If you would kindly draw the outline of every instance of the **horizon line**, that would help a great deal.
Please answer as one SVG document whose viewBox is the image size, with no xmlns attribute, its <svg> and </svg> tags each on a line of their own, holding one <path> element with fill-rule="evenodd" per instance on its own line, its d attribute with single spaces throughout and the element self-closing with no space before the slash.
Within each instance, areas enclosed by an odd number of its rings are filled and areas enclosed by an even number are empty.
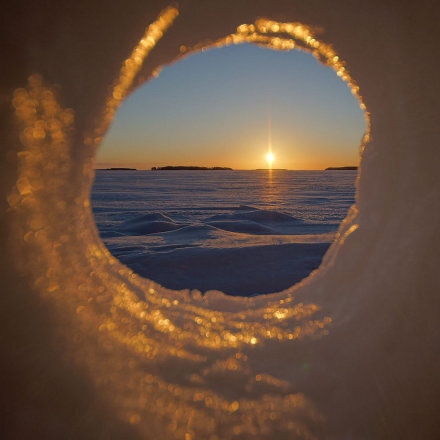
<svg viewBox="0 0 440 440">
<path fill-rule="evenodd" d="M 277 168 L 251 168 L 247 169 L 237 168 L 232 168 L 228 170 L 222 170 L 225 171 L 326 171 L 326 168 L 317 168 L 299 169 Z M 150 168 L 139 168 L 131 167 L 115 166 L 110 167 L 104 167 L 94 168 L 95 171 L 102 170 L 110 170 L 114 169 L 115 170 L 119 168 L 124 168 L 139 171 L 162 171 L 160 170 L 152 170 L 150 166 Z M 338 166 L 334 167 L 326 167 L 329 168 L 354 168 L 358 169 L 359 166 Z"/>
</svg>

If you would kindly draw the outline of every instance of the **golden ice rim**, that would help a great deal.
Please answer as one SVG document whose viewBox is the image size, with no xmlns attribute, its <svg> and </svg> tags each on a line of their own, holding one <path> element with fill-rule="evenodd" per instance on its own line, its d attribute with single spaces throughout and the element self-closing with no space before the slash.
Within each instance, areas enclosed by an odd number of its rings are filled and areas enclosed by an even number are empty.
<svg viewBox="0 0 440 440">
<path fill-rule="evenodd" d="M 97 387 L 106 382 L 115 395 L 155 395 L 158 401 L 168 402 L 168 406 L 137 406 L 129 399 L 120 399 L 121 417 L 133 424 L 141 424 L 153 414 L 165 415 L 176 424 L 169 428 L 180 438 L 192 438 L 194 432 L 209 439 L 204 432 L 227 416 L 232 429 L 256 435 L 274 428 L 289 431 L 307 430 L 303 418 L 309 418 L 314 423 L 322 419 L 310 402 L 290 383 L 263 371 L 256 371 L 248 356 L 257 348 L 269 344 L 291 344 L 304 339 L 317 339 L 327 336 L 333 321 L 318 305 L 295 301 L 297 285 L 281 293 L 252 298 L 227 297 L 219 292 L 209 292 L 203 296 L 197 291 L 172 291 L 137 275 L 111 255 L 99 237 L 90 207 L 90 190 L 93 174 L 93 161 L 83 163 L 83 181 L 78 189 L 72 189 L 73 164 L 72 153 L 75 130 L 75 112 L 61 106 L 54 88 L 44 82 L 40 74 L 30 76 L 27 87 L 15 90 L 12 103 L 20 129 L 20 138 L 23 149 L 19 153 L 18 179 L 8 198 L 10 209 L 16 219 L 13 235 L 20 238 L 14 245 L 21 256 L 23 271 L 41 297 L 51 303 L 59 316 L 74 329 L 73 337 L 65 330 L 65 336 L 75 361 L 82 365 L 91 363 Z M 216 41 L 189 47 L 181 46 L 178 59 L 201 50 L 248 42 L 279 50 L 299 49 L 310 52 L 322 63 L 332 68 L 345 81 L 366 112 L 359 89 L 343 61 L 332 46 L 319 40 L 311 27 L 298 23 L 284 23 L 260 18 L 253 24 L 241 24 L 236 32 Z M 179 14 L 177 8 L 171 7 L 163 11 L 155 22 L 148 26 L 144 35 L 123 64 L 104 107 L 100 124 L 83 139 L 83 146 L 95 152 L 122 101 L 136 86 L 136 79 L 146 58 Z M 226 400 L 214 385 L 207 385 L 209 378 L 220 371 L 232 376 L 239 371 L 254 397 L 240 396 Z M 128 378 L 124 386 L 111 363 L 84 353 L 90 337 L 111 350 L 109 357 Z M 171 362 L 181 375 L 188 375 L 188 383 L 171 381 L 154 368 L 146 374 L 145 365 Z M 348 216 L 341 226 L 337 240 L 341 244 L 357 231 L 356 207 L 352 207 Z M 193 424 L 191 429 L 176 417 L 176 408 L 192 410 Z M 260 428 L 249 428 L 250 416 L 260 418 Z M 365 112 L 368 126 L 361 148 L 367 143 L 369 136 L 369 114 Z M 188 362 L 201 372 L 191 375 Z M 296 413 L 302 422 L 294 424 Z M 319 269 L 308 278 L 319 276 Z"/>
</svg>

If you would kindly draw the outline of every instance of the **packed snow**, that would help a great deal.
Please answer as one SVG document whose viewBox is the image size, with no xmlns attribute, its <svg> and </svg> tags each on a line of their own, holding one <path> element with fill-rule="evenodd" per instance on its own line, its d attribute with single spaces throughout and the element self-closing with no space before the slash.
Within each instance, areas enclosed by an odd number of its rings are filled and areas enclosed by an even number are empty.
<svg viewBox="0 0 440 440">
<path fill-rule="evenodd" d="M 324 254 L 333 240 L 339 224 L 354 201 L 356 171 L 183 171 L 101 171 L 97 172 L 92 194 L 92 204 L 100 234 L 111 253 L 137 273 L 166 287 L 176 289 L 220 290 L 228 294 L 245 296 L 280 291 L 298 282 L 319 266 Z"/>
</svg>

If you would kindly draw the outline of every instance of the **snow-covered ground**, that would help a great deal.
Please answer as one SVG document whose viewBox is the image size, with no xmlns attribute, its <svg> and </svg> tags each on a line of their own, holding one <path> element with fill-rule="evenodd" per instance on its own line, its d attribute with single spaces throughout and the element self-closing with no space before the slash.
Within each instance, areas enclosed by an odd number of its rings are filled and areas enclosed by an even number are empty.
<svg viewBox="0 0 440 440">
<path fill-rule="evenodd" d="M 333 240 L 336 229 L 354 200 L 356 171 L 211 171 L 98 171 L 92 193 L 92 205 L 100 234 L 111 253 L 136 272 L 169 288 L 176 289 L 220 290 L 233 295 L 250 295 L 280 291 L 298 282 L 319 266 L 324 254 Z"/>
</svg>

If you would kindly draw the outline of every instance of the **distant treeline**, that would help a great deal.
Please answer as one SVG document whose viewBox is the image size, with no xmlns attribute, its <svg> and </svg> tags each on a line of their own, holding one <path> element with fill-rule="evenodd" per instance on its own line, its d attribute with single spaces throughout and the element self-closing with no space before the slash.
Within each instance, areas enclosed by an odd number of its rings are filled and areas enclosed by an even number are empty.
<svg viewBox="0 0 440 440">
<path fill-rule="evenodd" d="M 189 166 L 166 166 L 164 167 L 152 167 L 151 170 L 202 170 L 232 170 L 232 168 L 224 167 L 209 167 Z"/>
<path fill-rule="evenodd" d="M 329 167 L 325 169 L 326 171 L 329 170 L 358 170 L 358 167 L 356 166 L 346 166 L 342 167 Z"/>
</svg>

